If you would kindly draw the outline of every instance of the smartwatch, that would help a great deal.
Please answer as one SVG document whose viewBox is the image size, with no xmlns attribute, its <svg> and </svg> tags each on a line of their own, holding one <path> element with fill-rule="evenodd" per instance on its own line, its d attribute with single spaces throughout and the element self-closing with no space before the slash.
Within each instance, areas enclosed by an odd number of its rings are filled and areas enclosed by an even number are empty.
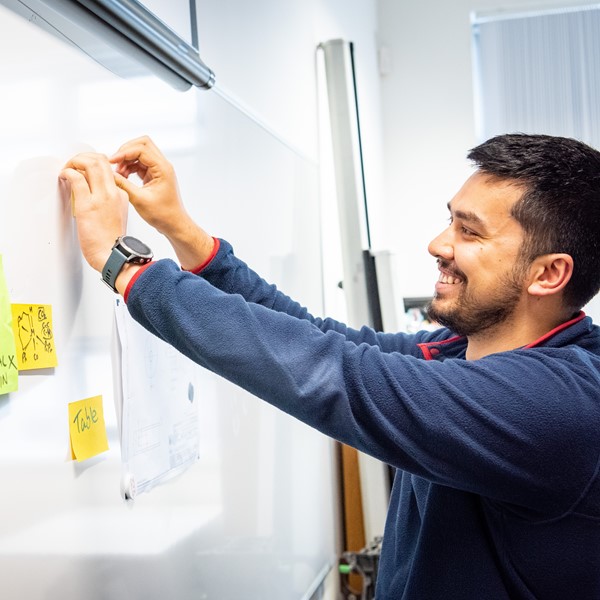
<svg viewBox="0 0 600 600">
<path fill-rule="evenodd" d="M 128 235 L 117 238 L 112 248 L 112 251 L 102 271 L 102 280 L 116 293 L 118 293 L 115 284 L 117 278 L 122 269 L 124 264 L 129 263 L 142 265 L 151 261 L 153 254 L 150 248 L 145 244 L 136 238 Z"/>
</svg>

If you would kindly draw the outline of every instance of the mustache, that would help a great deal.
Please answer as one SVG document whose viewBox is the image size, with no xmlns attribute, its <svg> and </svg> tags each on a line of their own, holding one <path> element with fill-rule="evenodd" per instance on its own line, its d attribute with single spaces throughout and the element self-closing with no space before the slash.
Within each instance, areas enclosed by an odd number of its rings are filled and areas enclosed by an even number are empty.
<svg viewBox="0 0 600 600">
<path fill-rule="evenodd" d="M 454 276 L 463 280 L 466 281 L 466 275 L 459 269 L 449 261 L 438 257 L 437 261 L 438 267 L 451 276 Z"/>
</svg>

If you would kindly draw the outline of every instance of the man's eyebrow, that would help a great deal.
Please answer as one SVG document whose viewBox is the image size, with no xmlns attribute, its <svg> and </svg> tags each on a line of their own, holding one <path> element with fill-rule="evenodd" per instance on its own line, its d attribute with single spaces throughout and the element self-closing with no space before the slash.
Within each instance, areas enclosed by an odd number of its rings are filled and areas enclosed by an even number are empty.
<svg viewBox="0 0 600 600">
<path fill-rule="evenodd" d="M 457 218 L 463 221 L 476 224 L 484 228 L 486 227 L 485 223 L 476 213 L 469 211 L 463 211 L 459 210 L 453 211 L 450 201 L 447 206 L 453 218 Z"/>
</svg>

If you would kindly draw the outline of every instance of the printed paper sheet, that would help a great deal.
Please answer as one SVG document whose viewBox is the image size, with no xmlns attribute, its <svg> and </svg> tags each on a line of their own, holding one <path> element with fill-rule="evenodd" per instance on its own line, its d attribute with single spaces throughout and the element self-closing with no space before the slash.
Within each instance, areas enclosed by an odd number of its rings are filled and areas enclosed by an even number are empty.
<svg viewBox="0 0 600 600">
<path fill-rule="evenodd" d="M 123 493 L 126 498 L 131 498 L 184 471 L 198 459 L 199 440 L 198 429 L 198 407 L 196 373 L 199 367 L 170 346 L 143 329 L 129 314 L 123 300 L 118 298 L 115 307 L 117 341 L 113 363 L 116 369 L 115 380 L 119 389 L 115 390 L 115 401 L 120 423 L 123 470 Z"/>
</svg>

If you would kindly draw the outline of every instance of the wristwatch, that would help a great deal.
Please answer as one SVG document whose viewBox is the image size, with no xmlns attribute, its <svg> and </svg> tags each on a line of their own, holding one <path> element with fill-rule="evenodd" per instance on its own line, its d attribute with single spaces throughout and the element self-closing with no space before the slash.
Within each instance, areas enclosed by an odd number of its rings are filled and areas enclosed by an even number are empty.
<svg viewBox="0 0 600 600">
<path fill-rule="evenodd" d="M 112 248 L 112 251 L 102 271 L 102 279 L 116 294 L 118 292 L 115 286 L 116 280 L 125 263 L 130 263 L 142 265 L 151 261 L 153 254 L 150 248 L 145 244 L 136 238 L 128 235 L 117 238 Z"/>
</svg>

